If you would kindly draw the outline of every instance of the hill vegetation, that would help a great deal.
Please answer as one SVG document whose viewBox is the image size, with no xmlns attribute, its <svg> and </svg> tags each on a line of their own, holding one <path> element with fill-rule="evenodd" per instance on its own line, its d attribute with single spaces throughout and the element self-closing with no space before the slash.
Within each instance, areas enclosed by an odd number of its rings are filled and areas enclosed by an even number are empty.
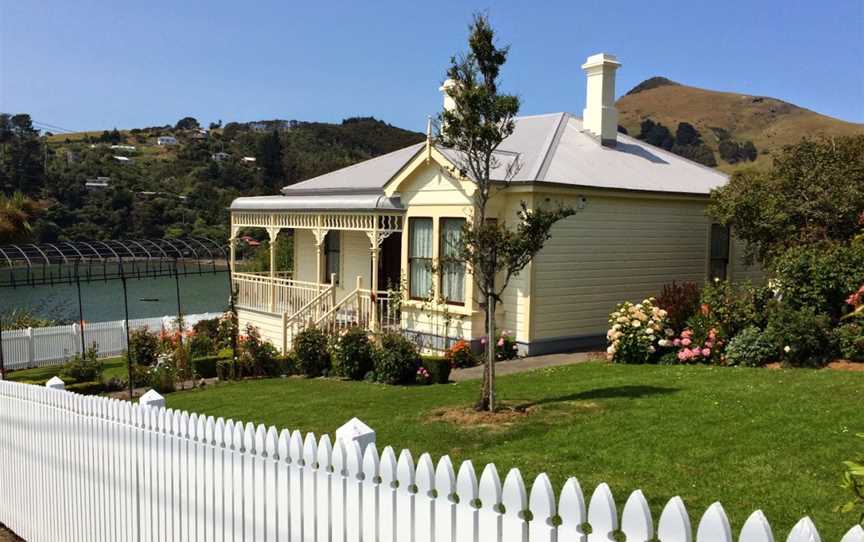
<svg viewBox="0 0 864 542">
<path fill-rule="evenodd" d="M 653 77 L 639 84 L 618 100 L 619 120 L 622 127 L 630 134 L 641 134 L 646 120 L 666 128 L 670 135 L 682 123 L 689 124 L 699 135 L 705 146 L 696 155 L 683 153 L 671 148 L 667 139 L 663 147 L 705 164 L 710 163 L 706 150 L 713 154 L 718 168 L 727 172 L 749 167 L 764 169 L 769 167 L 785 146 L 797 143 L 803 138 L 836 137 L 864 133 L 864 124 L 851 123 L 823 115 L 774 98 L 708 90 L 684 85 L 662 77 Z M 662 129 L 658 129 L 652 138 L 660 138 Z M 646 141 L 656 144 L 650 137 Z"/>
<path fill-rule="evenodd" d="M 228 235 L 228 204 L 238 196 L 275 194 L 285 186 L 422 141 L 424 135 L 398 128 L 372 118 L 349 118 L 339 124 L 278 120 L 243 123 L 211 123 L 206 130 L 192 116 L 181 119 L 174 125 L 118 130 L 61 134 L 39 133 L 27 114 L 0 115 L 0 192 L 4 197 L 0 212 L 0 243 L 25 240 L 42 242 L 86 238 L 94 239 L 196 235 L 225 240 Z"/>
</svg>

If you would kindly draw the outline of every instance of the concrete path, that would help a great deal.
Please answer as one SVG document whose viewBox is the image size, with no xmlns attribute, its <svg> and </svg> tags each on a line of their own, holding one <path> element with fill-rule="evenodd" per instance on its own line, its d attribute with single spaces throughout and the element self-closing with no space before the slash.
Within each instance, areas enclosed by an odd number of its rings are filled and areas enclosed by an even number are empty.
<svg viewBox="0 0 864 542">
<path fill-rule="evenodd" d="M 496 376 L 520 373 L 542 368 L 582 363 L 590 360 L 603 359 L 604 354 L 597 352 L 580 352 L 578 353 L 568 353 L 552 354 L 528 357 L 514 360 L 498 362 L 496 366 Z M 482 378 L 484 367 L 480 366 L 453 370 L 449 379 L 457 382 Z"/>
</svg>

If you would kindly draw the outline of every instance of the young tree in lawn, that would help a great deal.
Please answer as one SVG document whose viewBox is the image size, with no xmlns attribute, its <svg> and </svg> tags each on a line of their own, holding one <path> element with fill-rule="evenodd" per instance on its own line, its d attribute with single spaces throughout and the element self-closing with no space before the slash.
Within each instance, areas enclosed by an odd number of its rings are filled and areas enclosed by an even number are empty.
<svg viewBox="0 0 864 542">
<path fill-rule="evenodd" d="M 495 385 L 495 310 L 512 277 L 524 269 L 542 248 L 554 223 L 574 213 L 572 209 L 559 206 L 553 209 L 537 208 L 531 209 L 523 202 L 514 228 L 487 215 L 489 203 L 493 196 L 506 189 L 519 169 L 518 161 L 503 163 L 496 154 L 496 148 L 514 132 L 516 115 L 520 106 L 518 96 L 498 92 L 499 72 L 507 58 L 509 47 L 498 47 L 495 42 L 495 34 L 486 15 L 475 15 L 469 30 L 469 53 L 451 59 L 446 90 L 454 105 L 439 116 L 438 143 L 459 152 L 454 174 L 474 184 L 472 218 L 463 230 L 459 250 L 460 257 L 470 269 L 479 297 L 478 302 L 485 311 L 486 351 L 486 368 L 478 410 L 496 410 Z"/>
</svg>

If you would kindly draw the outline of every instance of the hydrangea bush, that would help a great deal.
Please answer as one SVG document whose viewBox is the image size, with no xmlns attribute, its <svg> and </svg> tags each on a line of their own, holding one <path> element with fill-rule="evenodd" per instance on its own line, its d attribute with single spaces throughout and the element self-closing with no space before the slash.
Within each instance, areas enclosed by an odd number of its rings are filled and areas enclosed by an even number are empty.
<svg viewBox="0 0 864 542">
<path fill-rule="evenodd" d="M 667 348 L 672 345 L 671 338 L 675 333 L 668 325 L 668 312 L 656 306 L 653 298 L 648 298 L 637 304 L 626 302 L 619 304 L 616 309 L 610 314 L 609 321 L 610 328 L 607 333 L 608 344 L 607 355 L 610 360 L 616 363 L 648 363 L 659 357 L 658 348 Z"/>
</svg>

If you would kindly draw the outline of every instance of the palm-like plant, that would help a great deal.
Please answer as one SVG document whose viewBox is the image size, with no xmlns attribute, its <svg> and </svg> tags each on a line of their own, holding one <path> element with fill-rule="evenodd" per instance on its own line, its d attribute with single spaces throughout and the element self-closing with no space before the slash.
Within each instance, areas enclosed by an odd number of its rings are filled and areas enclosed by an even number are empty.
<svg viewBox="0 0 864 542">
<path fill-rule="evenodd" d="M 32 222 L 39 210 L 39 205 L 34 201 L 27 198 L 20 192 L 16 192 L 9 196 L 0 193 L 0 244 L 19 242 L 28 239 L 32 233 Z"/>
</svg>

